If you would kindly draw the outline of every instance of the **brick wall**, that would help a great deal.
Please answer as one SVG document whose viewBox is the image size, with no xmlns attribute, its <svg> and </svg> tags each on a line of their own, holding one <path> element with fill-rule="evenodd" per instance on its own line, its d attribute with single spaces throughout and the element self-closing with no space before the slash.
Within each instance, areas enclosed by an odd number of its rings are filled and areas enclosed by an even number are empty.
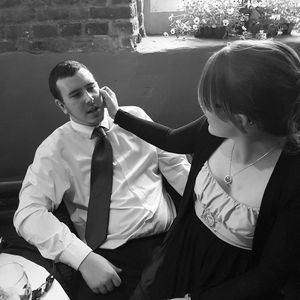
<svg viewBox="0 0 300 300">
<path fill-rule="evenodd" d="M 103 50 L 130 49 L 134 49 L 145 34 L 143 12 L 143 0 L 0 0 L 0 53 L 14 51 L 24 51 L 36 53 L 49 52 L 89 52 Z"/>
</svg>

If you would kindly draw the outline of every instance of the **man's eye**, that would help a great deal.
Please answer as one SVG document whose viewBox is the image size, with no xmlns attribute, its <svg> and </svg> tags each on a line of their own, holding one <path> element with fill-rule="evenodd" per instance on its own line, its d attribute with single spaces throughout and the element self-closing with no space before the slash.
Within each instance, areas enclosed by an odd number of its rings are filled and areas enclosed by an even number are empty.
<svg viewBox="0 0 300 300">
<path fill-rule="evenodd" d="M 73 95 L 72 97 L 75 98 L 80 98 L 82 95 L 83 93 L 84 92 L 80 91 L 74 94 Z"/>
<path fill-rule="evenodd" d="M 92 85 L 92 86 L 87 87 L 87 91 L 90 92 L 94 92 L 96 89 L 96 85 Z"/>
</svg>

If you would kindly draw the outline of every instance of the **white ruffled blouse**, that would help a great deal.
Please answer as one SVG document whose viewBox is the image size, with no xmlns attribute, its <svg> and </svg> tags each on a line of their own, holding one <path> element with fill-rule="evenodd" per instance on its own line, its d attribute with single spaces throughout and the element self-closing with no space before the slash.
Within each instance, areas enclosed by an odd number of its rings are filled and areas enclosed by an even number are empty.
<svg viewBox="0 0 300 300">
<path fill-rule="evenodd" d="M 259 207 L 251 207 L 238 201 L 224 191 L 212 174 L 207 161 L 206 161 L 196 179 L 194 191 L 196 196 L 195 205 L 195 210 L 198 217 L 217 237 L 230 244 L 237 247 L 249 250 L 252 250 L 252 245 L 255 227 L 259 212 Z"/>
</svg>

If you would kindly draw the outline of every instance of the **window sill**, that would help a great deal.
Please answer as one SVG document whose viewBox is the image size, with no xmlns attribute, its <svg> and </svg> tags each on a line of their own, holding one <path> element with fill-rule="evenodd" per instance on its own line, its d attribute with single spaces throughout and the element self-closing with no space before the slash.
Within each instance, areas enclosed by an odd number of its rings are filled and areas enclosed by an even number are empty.
<svg viewBox="0 0 300 300">
<path fill-rule="evenodd" d="M 229 42 L 235 39 L 201 39 L 190 36 L 184 38 L 182 37 L 177 38 L 174 36 L 170 36 L 166 37 L 162 36 L 147 36 L 142 39 L 141 43 L 137 45 L 136 51 L 142 54 L 149 53 L 162 52 L 166 52 L 174 50 L 194 49 L 200 48 L 217 47 L 221 47 L 225 45 Z M 292 35 L 283 36 L 279 36 L 275 38 L 285 43 L 300 44 L 300 33 L 293 32 Z"/>
</svg>

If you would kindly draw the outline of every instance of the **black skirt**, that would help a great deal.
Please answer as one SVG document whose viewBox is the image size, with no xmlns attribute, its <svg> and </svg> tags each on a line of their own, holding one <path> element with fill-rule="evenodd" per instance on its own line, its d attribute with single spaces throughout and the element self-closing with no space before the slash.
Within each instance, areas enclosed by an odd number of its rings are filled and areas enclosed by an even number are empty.
<svg viewBox="0 0 300 300">
<path fill-rule="evenodd" d="M 144 271 L 140 282 L 136 289 L 134 295 L 129 299 L 134 300 L 165 300 L 169 298 L 182 297 L 187 293 L 192 293 L 200 294 L 207 289 L 214 287 L 231 278 L 246 272 L 249 266 L 251 255 L 251 251 L 242 249 L 231 245 L 221 240 L 202 223 L 197 216 L 193 208 L 176 226 L 176 232 L 173 232 L 172 238 L 159 249 L 154 255 L 152 261 Z"/>
</svg>

